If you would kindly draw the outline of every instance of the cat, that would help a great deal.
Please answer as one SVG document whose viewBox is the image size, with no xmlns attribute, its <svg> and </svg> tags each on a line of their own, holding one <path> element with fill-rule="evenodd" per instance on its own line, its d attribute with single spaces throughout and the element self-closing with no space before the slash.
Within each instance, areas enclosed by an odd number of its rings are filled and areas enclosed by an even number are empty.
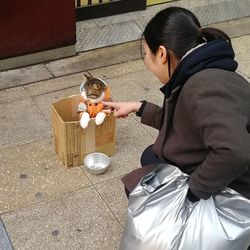
<svg viewBox="0 0 250 250">
<path fill-rule="evenodd" d="M 85 78 L 86 76 L 86 81 L 81 84 L 80 89 L 81 97 L 81 101 L 78 106 L 78 110 L 80 113 L 80 125 L 83 129 L 87 128 L 90 120 L 90 118 L 95 118 L 95 122 L 97 126 L 98 125 L 102 124 L 108 114 L 105 112 L 103 112 L 104 108 L 102 101 L 110 101 L 112 100 L 110 96 L 110 89 L 108 85 L 102 80 L 98 78 L 93 77 L 91 74 L 88 75 L 84 73 Z"/>
</svg>

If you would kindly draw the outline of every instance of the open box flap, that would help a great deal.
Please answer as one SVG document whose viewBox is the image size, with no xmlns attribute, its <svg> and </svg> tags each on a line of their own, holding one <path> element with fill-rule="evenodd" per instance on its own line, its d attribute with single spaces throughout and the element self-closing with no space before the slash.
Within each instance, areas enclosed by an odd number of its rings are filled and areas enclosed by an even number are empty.
<svg viewBox="0 0 250 250">
<path fill-rule="evenodd" d="M 61 100 L 52 104 L 53 107 L 58 114 L 61 119 L 65 122 L 67 122 L 78 121 L 79 117 L 78 111 L 77 109 L 78 105 L 80 102 L 80 94 L 78 95 L 73 95 L 67 98 Z"/>
</svg>

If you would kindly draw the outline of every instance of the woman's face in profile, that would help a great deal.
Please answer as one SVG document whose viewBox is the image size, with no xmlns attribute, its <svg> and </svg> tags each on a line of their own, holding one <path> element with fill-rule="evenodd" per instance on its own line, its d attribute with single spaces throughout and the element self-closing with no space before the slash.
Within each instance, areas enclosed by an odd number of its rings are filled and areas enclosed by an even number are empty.
<svg viewBox="0 0 250 250">
<path fill-rule="evenodd" d="M 166 57 L 166 51 L 164 47 L 162 46 L 160 46 L 156 54 L 152 53 L 145 40 L 143 43 L 143 58 L 145 66 L 159 79 L 161 83 L 165 84 L 169 80 L 168 73 L 168 67 Z"/>
</svg>

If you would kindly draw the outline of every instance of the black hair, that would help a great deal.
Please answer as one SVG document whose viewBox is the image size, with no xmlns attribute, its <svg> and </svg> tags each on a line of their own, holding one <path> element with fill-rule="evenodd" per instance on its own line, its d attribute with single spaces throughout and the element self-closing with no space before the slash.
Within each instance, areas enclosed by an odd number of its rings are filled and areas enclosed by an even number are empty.
<svg viewBox="0 0 250 250">
<path fill-rule="evenodd" d="M 191 49 L 202 43 L 211 41 L 217 39 L 222 39 L 230 43 L 231 43 L 230 38 L 224 32 L 214 28 L 202 28 L 196 16 L 190 11 L 186 9 L 179 7 L 170 7 L 161 11 L 152 18 L 147 25 L 143 33 L 143 36 L 146 42 L 152 53 L 156 54 L 157 51 L 160 45 L 162 45 L 166 48 L 167 52 L 167 57 L 171 56 L 169 55 L 169 49 L 173 52 L 178 59 L 180 59 Z"/>
</svg>

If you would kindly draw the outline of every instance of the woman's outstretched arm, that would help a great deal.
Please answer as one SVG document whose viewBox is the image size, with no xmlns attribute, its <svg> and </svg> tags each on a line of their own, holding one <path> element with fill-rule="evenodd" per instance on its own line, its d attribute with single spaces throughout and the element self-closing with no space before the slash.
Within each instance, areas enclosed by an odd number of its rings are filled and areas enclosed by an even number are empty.
<svg viewBox="0 0 250 250">
<path fill-rule="evenodd" d="M 104 106 L 106 107 L 113 108 L 114 110 L 114 116 L 118 118 L 126 118 L 128 115 L 129 114 L 133 112 L 137 112 L 140 108 L 142 104 L 141 102 L 103 102 Z"/>
</svg>

